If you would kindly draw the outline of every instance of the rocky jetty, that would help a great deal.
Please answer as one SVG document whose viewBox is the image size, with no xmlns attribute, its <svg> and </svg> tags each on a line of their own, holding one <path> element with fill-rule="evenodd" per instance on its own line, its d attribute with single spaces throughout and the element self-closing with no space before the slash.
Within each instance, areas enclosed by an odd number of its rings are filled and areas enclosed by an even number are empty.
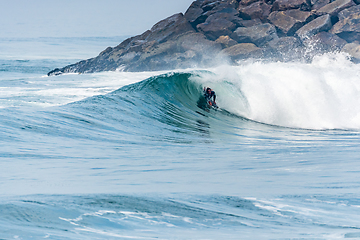
<svg viewBox="0 0 360 240">
<path fill-rule="evenodd" d="M 104 71 L 149 71 L 212 66 L 226 61 L 233 64 L 243 59 L 267 59 L 279 61 L 290 61 L 298 59 L 310 58 L 315 54 L 333 51 L 342 51 L 348 53 L 354 62 L 360 62 L 360 0 L 217 0 L 195 0 L 185 14 L 179 13 L 169 17 L 157 23 L 149 30 L 140 35 L 127 39 L 114 48 L 109 47 L 100 53 L 97 57 L 86 60 L 49 72 L 48 76 L 71 72 L 86 73 Z"/>
</svg>

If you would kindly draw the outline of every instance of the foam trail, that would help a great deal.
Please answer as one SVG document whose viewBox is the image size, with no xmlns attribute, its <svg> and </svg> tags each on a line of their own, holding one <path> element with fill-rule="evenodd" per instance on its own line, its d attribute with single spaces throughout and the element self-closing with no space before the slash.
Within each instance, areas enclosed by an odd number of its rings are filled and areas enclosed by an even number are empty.
<svg viewBox="0 0 360 240">
<path fill-rule="evenodd" d="M 0 108 L 26 106 L 47 107 L 63 105 L 73 102 L 79 101 L 86 98 L 98 95 L 102 95 L 108 93 L 126 85 L 138 82 L 152 76 L 164 73 L 165 72 L 140 72 L 136 73 L 122 72 L 105 72 L 89 74 L 66 74 L 54 77 L 39 77 L 6 79 L 0 79 Z"/>
<path fill-rule="evenodd" d="M 216 74 L 202 77 L 201 81 L 203 85 L 210 84 L 217 91 L 219 105 L 234 113 L 259 122 L 287 127 L 311 129 L 360 129 L 360 66 L 350 62 L 345 54 L 335 53 L 316 57 L 311 63 L 273 63 L 249 62 L 237 67 L 221 67 L 213 70 Z"/>
</svg>

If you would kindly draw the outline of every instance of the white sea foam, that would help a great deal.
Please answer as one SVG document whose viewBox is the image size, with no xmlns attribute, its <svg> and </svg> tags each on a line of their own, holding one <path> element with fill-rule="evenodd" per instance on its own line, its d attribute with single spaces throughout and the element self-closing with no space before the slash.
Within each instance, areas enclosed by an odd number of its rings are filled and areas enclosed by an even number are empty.
<svg viewBox="0 0 360 240">
<path fill-rule="evenodd" d="M 274 62 L 270 63 L 254 62 L 249 62 L 237 67 L 220 67 L 213 70 L 217 75 L 205 75 L 199 80 L 203 85 L 209 84 L 215 89 L 218 96 L 218 104 L 223 108 L 252 120 L 268 124 L 297 128 L 314 129 L 360 129 L 360 65 L 353 64 L 345 54 L 335 53 L 315 57 L 312 63 L 288 63 Z"/>
<path fill-rule="evenodd" d="M 81 100 L 89 97 L 108 93 L 129 84 L 138 82 L 152 76 L 161 74 L 165 72 L 141 72 L 137 73 L 121 72 L 101 72 L 103 73 L 85 74 L 65 74 L 60 76 L 32 78 L 17 83 L 15 87 L 11 81 L 7 82 L 3 81 L 0 87 L 0 108 L 8 107 L 29 106 L 46 107 L 62 105 Z"/>
</svg>

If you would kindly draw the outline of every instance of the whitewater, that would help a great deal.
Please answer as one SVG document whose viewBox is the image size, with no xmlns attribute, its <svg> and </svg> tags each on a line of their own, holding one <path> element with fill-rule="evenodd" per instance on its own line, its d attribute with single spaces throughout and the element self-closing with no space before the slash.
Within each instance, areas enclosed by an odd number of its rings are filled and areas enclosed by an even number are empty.
<svg viewBox="0 0 360 240">
<path fill-rule="evenodd" d="M 89 74 L 67 74 L 51 77 L 45 76 L 48 71 L 95 55 L 107 46 L 114 46 L 120 42 L 120 38 L 35 38 L 29 39 L 0 39 L 0 114 L 0 239 L 280 239 L 360 239 L 359 157 L 360 123 L 360 65 L 352 63 L 345 54 L 335 53 L 316 56 L 311 62 L 289 62 L 243 61 L 237 66 L 220 65 L 214 68 L 132 73 L 122 72 L 105 72 Z M 204 87 L 211 87 L 216 93 L 219 110 L 205 109 L 198 105 Z"/>
</svg>

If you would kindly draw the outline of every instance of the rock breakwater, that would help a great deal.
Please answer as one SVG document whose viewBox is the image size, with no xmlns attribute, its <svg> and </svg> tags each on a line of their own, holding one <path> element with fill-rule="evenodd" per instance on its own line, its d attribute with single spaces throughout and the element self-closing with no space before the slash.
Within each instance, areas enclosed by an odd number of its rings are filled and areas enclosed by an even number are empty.
<svg viewBox="0 0 360 240">
<path fill-rule="evenodd" d="M 104 71 L 146 71 L 167 70 L 183 68 L 212 66 L 225 61 L 234 64 L 240 60 L 249 58 L 282 61 L 291 61 L 299 59 L 308 59 L 317 54 L 332 51 L 340 51 L 348 53 L 354 62 L 360 62 L 360 0 L 213 0 L 197 0 L 192 3 L 185 14 L 179 13 L 169 17 L 157 23 L 149 30 L 140 35 L 127 39 L 115 47 L 109 47 L 103 51 L 96 57 L 61 68 L 53 69 L 48 75 L 56 75 L 64 73 L 86 73 Z"/>
</svg>

